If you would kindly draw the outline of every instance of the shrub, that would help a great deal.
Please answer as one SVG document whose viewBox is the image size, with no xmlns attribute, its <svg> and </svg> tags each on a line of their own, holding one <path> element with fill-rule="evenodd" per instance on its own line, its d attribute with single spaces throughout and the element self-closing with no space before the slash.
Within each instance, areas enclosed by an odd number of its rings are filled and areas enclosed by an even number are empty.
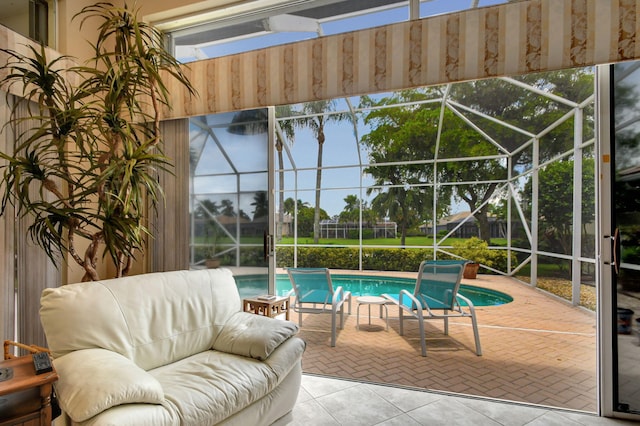
<svg viewBox="0 0 640 426">
<path fill-rule="evenodd" d="M 363 269 L 368 270 L 411 271 L 416 271 L 422 260 L 433 257 L 433 251 L 429 249 L 409 249 L 387 248 L 381 249 L 363 248 Z M 359 254 L 359 248 L 315 247 L 300 247 L 297 252 L 298 267 L 326 267 L 334 269 L 358 270 L 359 266 L 358 258 Z M 277 247 L 276 252 L 276 263 L 278 267 L 289 267 L 293 265 L 293 247 Z"/>
<path fill-rule="evenodd" d="M 373 239 L 374 237 L 374 233 L 372 229 L 363 229 L 362 234 L 362 239 Z M 348 231 L 348 238 L 351 239 L 359 239 L 359 230 L 357 229 L 353 229 Z"/>
<path fill-rule="evenodd" d="M 488 247 L 488 243 L 476 237 L 472 237 L 462 241 L 457 241 L 453 243 L 454 253 L 462 258 L 476 263 L 480 263 L 489 266 L 493 266 L 492 252 Z"/>
<path fill-rule="evenodd" d="M 396 271 L 417 271 L 420 263 L 424 260 L 433 258 L 433 249 L 370 248 L 363 247 L 362 269 L 367 270 Z M 297 267 L 325 267 L 336 269 L 358 270 L 359 266 L 358 258 L 360 250 L 356 247 L 298 247 Z M 487 248 L 481 252 L 485 255 L 480 263 L 498 270 L 507 271 L 507 250 L 492 250 Z M 294 247 L 276 247 L 276 267 L 291 267 L 294 263 Z M 448 259 L 453 257 L 439 254 L 438 259 Z"/>
</svg>

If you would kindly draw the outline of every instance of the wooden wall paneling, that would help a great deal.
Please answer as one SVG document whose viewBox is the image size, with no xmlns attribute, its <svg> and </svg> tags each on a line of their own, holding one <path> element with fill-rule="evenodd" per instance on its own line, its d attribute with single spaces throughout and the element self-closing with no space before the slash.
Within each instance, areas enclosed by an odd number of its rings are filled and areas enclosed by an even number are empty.
<svg viewBox="0 0 640 426">
<path fill-rule="evenodd" d="M 157 215 L 150 211 L 150 228 L 152 236 L 149 246 L 150 256 L 148 257 L 150 262 L 149 268 L 150 272 L 156 272 L 189 269 L 189 174 L 190 160 L 189 139 L 189 119 L 180 119 L 162 122 L 163 150 L 165 155 L 169 158 L 173 168 L 167 172 L 160 172 L 159 180 L 164 190 L 165 202 L 159 205 Z"/>
<path fill-rule="evenodd" d="M 16 228 L 17 236 L 17 277 L 16 281 L 17 287 L 18 340 L 23 343 L 47 346 L 46 341 L 39 318 L 40 298 L 42 291 L 48 287 L 58 287 L 61 283 L 61 273 L 48 258 L 40 247 L 34 245 L 27 237 L 27 229 L 30 223 L 29 218 L 19 218 Z"/>
<path fill-rule="evenodd" d="M 18 340 L 24 343 L 46 346 L 46 341 L 39 318 L 40 298 L 42 291 L 48 287 L 56 287 L 61 285 L 61 273 L 46 255 L 44 250 L 32 243 L 28 236 L 28 228 L 32 221 L 31 217 L 18 217 L 15 224 L 16 246 L 16 278 L 17 298 Z M 21 104 L 18 114 L 24 116 L 28 115 L 26 102 Z M 22 128 L 16 129 L 18 133 L 28 130 L 28 123 L 21 123 Z M 30 190 L 37 196 L 39 188 L 34 185 Z M 60 269 L 64 263 L 60 259 Z"/>
<path fill-rule="evenodd" d="M 640 0 L 530 0 L 480 8 L 313 39 L 186 64 L 184 69 L 193 79 L 199 92 L 199 96 L 192 99 L 183 87 L 170 82 L 170 91 L 175 101 L 172 110 L 163 111 L 164 117 L 168 119 L 366 94 L 493 77 L 508 76 L 640 59 L 640 42 L 636 42 L 640 19 Z"/>
<path fill-rule="evenodd" d="M 15 267 L 14 263 L 15 259 L 14 232 L 14 213 L 10 205 L 3 216 L 0 216 L 0 302 L 1 306 L 0 311 L 0 337 L 4 340 L 15 340 L 15 283 Z M 0 150 L 6 152 L 11 149 L 12 145 L 13 135 L 9 128 L 5 128 L 0 134 Z M 6 97 L 4 92 L 0 92 L 0 123 L 6 123 L 9 116 L 9 107 L 6 101 Z M 4 160 L 0 160 L 1 165 Z"/>
</svg>

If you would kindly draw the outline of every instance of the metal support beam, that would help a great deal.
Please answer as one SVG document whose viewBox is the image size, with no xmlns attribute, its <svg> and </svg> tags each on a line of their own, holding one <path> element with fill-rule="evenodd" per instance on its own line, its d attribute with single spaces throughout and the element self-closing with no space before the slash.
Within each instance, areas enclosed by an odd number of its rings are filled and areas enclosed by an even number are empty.
<svg viewBox="0 0 640 426">
<path fill-rule="evenodd" d="M 580 304 L 581 268 L 581 264 L 580 260 L 582 248 L 582 199 L 583 185 L 582 181 L 583 169 L 583 153 L 582 149 L 583 127 L 583 109 L 576 109 L 574 117 L 574 153 L 573 176 L 573 211 L 572 236 L 572 304 L 576 306 Z"/>
<path fill-rule="evenodd" d="M 539 226 L 538 222 L 539 216 L 539 191 L 539 145 L 540 141 L 535 137 L 533 145 L 533 156 L 532 160 L 533 164 L 532 183 L 532 195 L 531 218 L 531 232 L 532 236 L 531 243 L 531 265 L 530 278 L 533 285 L 537 286 L 538 247 Z"/>
</svg>

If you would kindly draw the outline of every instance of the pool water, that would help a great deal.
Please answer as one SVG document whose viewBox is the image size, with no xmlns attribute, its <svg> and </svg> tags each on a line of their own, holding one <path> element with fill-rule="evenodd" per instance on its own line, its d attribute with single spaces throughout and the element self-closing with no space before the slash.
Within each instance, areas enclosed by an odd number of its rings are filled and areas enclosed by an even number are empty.
<svg viewBox="0 0 640 426">
<path fill-rule="evenodd" d="M 339 274 L 332 274 L 331 276 L 334 287 L 341 286 L 347 291 L 351 292 L 354 297 L 363 296 L 377 296 L 385 293 L 392 294 L 398 294 L 402 288 L 412 292 L 415 286 L 415 279 L 397 277 Z M 505 293 L 483 287 L 461 284 L 459 293 L 470 299 L 474 306 L 493 306 L 505 304 L 514 301 L 512 297 Z M 241 296 L 261 294 L 265 292 L 264 276 L 251 275 L 247 276 L 235 276 Z M 287 274 L 277 274 L 276 279 L 276 294 L 285 296 L 291 289 L 291 285 Z"/>
</svg>

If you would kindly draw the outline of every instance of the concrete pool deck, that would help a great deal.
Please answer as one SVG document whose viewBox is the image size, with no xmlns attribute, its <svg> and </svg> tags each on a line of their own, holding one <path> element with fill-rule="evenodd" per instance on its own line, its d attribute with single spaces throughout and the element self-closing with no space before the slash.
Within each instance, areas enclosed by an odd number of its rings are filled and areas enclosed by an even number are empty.
<svg viewBox="0 0 640 426">
<path fill-rule="evenodd" d="M 330 347 L 330 314 L 303 314 L 303 327 L 298 335 L 308 343 L 303 359 L 303 371 L 307 373 L 381 384 L 396 385 L 442 392 L 449 392 L 546 406 L 591 412 L 597 411 L 596 340 L 596 314 L 583 308 L 576 307 L 509 277 L 480 274 L 476 280 L 463 279 L 463 283 L 505 292 L 514 298 L 513 302 L 503 305 L 476 308 L 483 356 L 479 357 L 475 354 L 472 328 L 469 320 L 450 320 L 449 336 L 442 335 L 442 320 L 426 321 L 427 357 L 420 356 L 420 341 L 415 321 L 405 323 L 405 336 L 399 336 L 398 308 L 389 305 L 389 331 L 385 331 L 385 321 L 378 317 L 378 309 L 372 309 L 371 327 L 368 326 L 368 309 L 361 309 L 360 330 L 356 329 L 356 300 L 352 304 L 352 316 L 345 315 L 345 328 L 338 331 L 336 347 Z M 416 272 L 364 271 L 362 275 L 382 275 L 415 278 Z M 232 269 L 237 275 L 266 273 L 266 269 Z M 298 322 L 298 313 L 291 312 L 291 321 Z M 335 274 L 360 272 L 335 270 Z"/>
<path fill-rule="evenodd" d="M 360 330 L 356 330 L 356 303 L 354 298 L 351 316 L 345 316 L 345 328 L 338 332 L 336 348 L 330 347 L 330 315 L 304 315 L 300 335 L 308 344 L 302 363 L 304 372 L 335 377 L 463 394 L 592 412 L 596 412 L 596 313 L 573 306 L 511 278 L 492 275 L 480 275 L 474 280 L 463 280 L 464 284 L 474 285 L 505 292 L 514 298 L 513 302 L 504 305 L 476 308 L 478 319 L 483 356 L 475 356 L 473 334 L 469 320 L 450 320 L 449 336 L 442 335 L 442 321 L 426 321 L 427 358 L 420 356 L 420 345 L 416 322 L 406 322 L 404 336 L 399 335 L 397 307 L 389 306 L 389 331 L 385 331 L 385 321 L 379 318 L 377 309 L 372 309 L 371 328 L 367 324 L 368 310 L 361 310 Z M 416 273 L 380 272 L 365 271 L 368 276 L 373 274 L 414 277 Z M 290 320 L 297 322 L 298 314 L 293 312 Z"/>
</svg>

